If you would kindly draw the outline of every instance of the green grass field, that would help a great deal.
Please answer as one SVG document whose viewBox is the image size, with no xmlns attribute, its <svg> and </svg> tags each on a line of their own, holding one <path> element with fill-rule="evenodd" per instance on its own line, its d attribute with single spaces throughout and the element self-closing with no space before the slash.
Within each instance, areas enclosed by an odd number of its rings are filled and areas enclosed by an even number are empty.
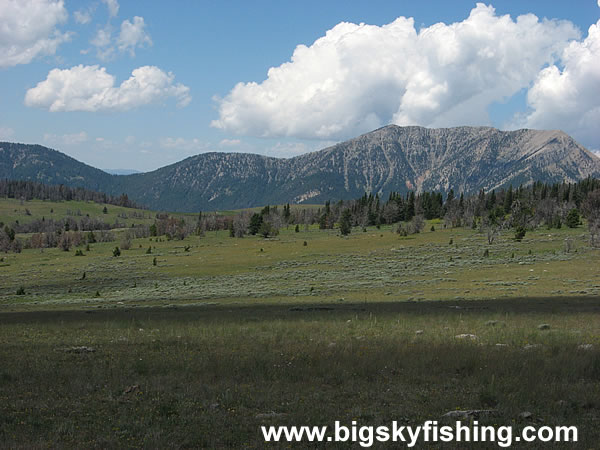
<svg viewBox="0 0 600 450">
<path fill-rule="evenodd" d="M 0 221 L 9 224 L 17 221 L 23 225 L 40 218 L 59 220 L 70 216 L 76 220 L 87 215 L 92 218 L 97 218 L 105 222 L 112 224 L 116 222 L 124 223 L 128 226 L 135 224 L 152 224 L 155 217 L 155 212 L 146 210 L 129 208 L 83 201 L 56 202 L 37 200 L 22 202 L 16 199 L 0 199 Z M 107 214 L 103 213 L 103 207 L 107 207 Z M 140 217 L 131 217 L 134 213 Z"/>
<path fill-rule="evenodd" d="M 580 448 L 594 448 L 600 440 L 600 250 L 590 249 L 585 228 L 529 231 L 522 242 L 515 242 L 507 231 L 489 246 L 484 235 L 470 229 L 444 229 L 440 223 L 420 234 L 401 238 L 389 228 L 354 229 L 348 238 L 314 228 L 296 233 L 292 225 L 271 240 L 257 237 L 229 238 L 227 230 L 179 240 L 138 239 L 118 257 L 111 256 L 116 243 L 93 244 L 83 257 L 57 249 L 33 250 L 0 255 L 0 447 L 21 448 L 71 447 L 76 448 L 264 448 L 260 424 L 332 425 L 335 420 L 371 425 L 388 424 L 392 419 L 416 426 L 452 410 L 493 409 L 494 413 L 479 422 L 500 425 L 578 425 Z M 472 339 L 456 338 L 463 333 L 477 336 Z M 35 215 L 33 201 L 24 204 Z M 0 220 L 7 222 L 4 209 L 0 209 Z M 567 253 L 564 239 L 573 241 Z M 315 447 L 305 443 L 294 447 Z"/>
</svg>

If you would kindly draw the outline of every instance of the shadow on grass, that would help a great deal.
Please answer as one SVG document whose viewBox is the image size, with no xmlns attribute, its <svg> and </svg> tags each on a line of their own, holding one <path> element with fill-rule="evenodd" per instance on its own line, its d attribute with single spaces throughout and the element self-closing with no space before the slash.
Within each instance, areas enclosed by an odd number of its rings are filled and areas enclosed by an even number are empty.
<svg viewBox="0 0 600 450">
<path fill-rule="evenodd" d="M 454 338 L 456 324 L 467 318 L 475 319 L 506 314 L 525 318 L 549 315 L 571 320 L 573 315 L 596 327 L 600 304 L 600 297 L 567 297 L 563 298 L 511 298 L 506 300 L 337 303 L 232 304 L 168 308 L 128 308 L 0 313 L 0 325 L 15 325 L 6 327 L 0 352 L 0 448 L 266 448 L 258 427 L 263 424 L 330 425 L 334 419 L 348 425 L 354 420 L 363 425 L 389 424 L 392 419 L 417 426 L 427 420 L 441 420 L 444 413 L 456 409 L 494 409 L 496 414 L 480 421 L 488 425 L 578 425 L 581 448 L 596 448 L 600 438 L 598 423 L 600 415 L 600 353 L 595 347 L 584 351 L 577 346 L 586 336 L 538 330 L 536 322 L 518 320 L 505 330 L 480 323 L 482 342 Z M 416 335 L 413 327 L 423 317 L 437 323 L 422 335 Z M 521 338 L 531 338 L 538 346 L 525 351 Z M 512 338 L 510 346 L 496 347 L 499 338 Z M 482 444 L 462 445 L 449 448 L 482 448 Z M 532 419 L 521 419 L 522 411 L 528 411 Z M 313 448 L 306 441 L 294 448 Z M 358 315 L 365 320 L 346 322 Z M 524 321 L 529 328 L 523 332 L 520 327 Z"/>
<path fill-rule="evenodd" d="M 379 316 L 393 315 L 446 316 L 454 314 L 469 315 L 514 314 L 518 315 L 537 314 L 547 314 L 568 315 L 586 313 L 600 313 L 600 297 L 596 296 L 576 297 L 520 297 L 490 300 L 454 300 L 379 302 L 292 303 L 278 304 L 252 304 L 252 299 L 246 304 L 214 304 L 198 306 L 130 307 L 117 307 L 109 309 L 90 309 L 8 312 L 0 312 L 0 324 L 21 323 L 44 323 L 78 321 L 137 320 L 162 320 L 187 322 L 199 320 L 217 320 L 223 322 L 237 322 L 247 320 L 257 321 L 264 320 L 296 320 L 316 317 L 338 319 L 342 317 L 366 314 L 375 314 Z"/>
</svg>

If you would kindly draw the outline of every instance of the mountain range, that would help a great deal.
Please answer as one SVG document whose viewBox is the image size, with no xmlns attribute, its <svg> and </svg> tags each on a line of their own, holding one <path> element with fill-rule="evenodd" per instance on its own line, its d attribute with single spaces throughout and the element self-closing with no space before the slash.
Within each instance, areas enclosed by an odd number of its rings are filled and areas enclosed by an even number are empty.
<svg viewBox="0 0 600 450">
<path fill-rule="evenodd" d="M 150 172 L 125 175 L 113 175 L 87 165 L 59 152 L 42 146 L 0 142 L 0 178 L 33 180 L 49 184 L 62 184 L 105 192 L 114 195 L 125 193 L 134 201 L 154 209 L 187 212 L 245 208 L 269 204 L 294 203 L 322 203 L 328 200 L 357 198 L 366 192 L 379 193 L 385 196 L 391 191 L 404 193 L 410 190 L 447 191 L 451 189 L 465 194 L 540 181 L 547 182 L 574 182 L 590 176 L 600 178 L 600 159 L 562 131 L 529 130 L 503 131 L 489 127 L 464 127 L 433 129 L 414 126 L 403 127 L 390 125 L 319 151 L 287 159 L 270 157 L 254 154 L 216 152 L 200 154 Z"/>
<path fill-rule="evenodd" d="M 138 170 L 132 169 L 101 169 L 107 173 L 114 175 L 127 175 L 139 173 L 143 172 Z"/>
</svg>

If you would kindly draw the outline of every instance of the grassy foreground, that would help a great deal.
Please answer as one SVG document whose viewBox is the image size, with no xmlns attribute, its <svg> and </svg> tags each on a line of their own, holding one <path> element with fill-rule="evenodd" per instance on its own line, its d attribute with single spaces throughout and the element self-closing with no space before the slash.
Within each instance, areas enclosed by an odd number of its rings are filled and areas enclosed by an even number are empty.
<svg viewBox="0 0 600 450">
<path fill-rule="evenodd" d="M 0 447 L 19 448 L 71 447 L 76 448 L 214 448 L 265 447 L 259 427 L 265 424 L 332 425 L 335 420 L 363 425 L 388 425 L 393 419 L 415 426 L 456 409 L 494 409 L 495 413 L 479 422 L 500 425 L 578 425 L 581 448 L 594 448 L 600 440 L 600 251 L 588 248 L 583 228 L 532 232 L 520 244 L 503 234 L 492 246 L 475 230 L 444 230 L 436 223 L 437 231 L 401 239 L 389 229 L 355 232 L 347 239 L 316 229 L 294 233 L 291 227 L 275 239 L 232 239 L 222 232 L 180 241 L 137 240 L 119 258 L 112 257 L 113 244 L 96 244 L 82 257 L 55 249 L 4 255 L 0 270 Z M 567 253 L 564 239 L 573 241 Z M 475 338 L 456 338 L 469 333 Z"/>
<path fill-rule="evenodd" d="M 82 448 L 131 447 L 171 448 L 176 447 L 263 447 L 260 424 L 331 425 L 336 420 L 372 425 L 387 424 L 393 419 L 416 425 L 455 409 L 497 409 L 497 415 L 480 422 L 501 425 L 578 425 L 582 448 L 593 448 L 600 437 L 597 426 L 600 406 L 598 332 L 600 325 L 600 301 L 596 299 L 512 299 L 452 303 L 453 309 L 443 302 L 370 304 L 366 307 L 330 305 L 331 310 L 292 310 L 279 306 L 220 307 L 79 312 L 17 313 L 3 315 L 0 336 L 0 380 L 0 436 L 4 446 L 25 448 L 62 446 Z M 476 334 L 479 339 L 465 341 L 454 337 L 465 332 Z M 533 413 L 531 419 L 523 420 L 518 416 L 525 411 Z M 538 330 L 540 322 L 549 322 L 551 329 Z M 581 343 L 594 344 L 592 349 L 581 347 Z"/>
</svg>

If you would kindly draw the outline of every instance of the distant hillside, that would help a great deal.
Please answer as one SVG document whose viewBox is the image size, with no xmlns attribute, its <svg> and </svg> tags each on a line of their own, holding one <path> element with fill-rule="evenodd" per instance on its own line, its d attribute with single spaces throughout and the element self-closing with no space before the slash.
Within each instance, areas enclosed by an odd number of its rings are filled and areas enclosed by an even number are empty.
<svg viewBox="0 0 600 450">
<path fill-rule="evenodd" d="M 299 203 L 322 203 L 327 200 L 359 198 L 364 192 L 381 193 L 432 190 L 472 193 L 482 189 L 488 190 L 538 181 L 547 182 L 574 182 L 590 176 L 600 177 L 600 159 L 587 150 L 562 131 L 519 130 L 506 132 L 487 127 L 465 127 L 434 129 L 390 125 L 323 150 L 288 159 L 282 159 L 242 153 L 209 153 L 198 155 L 148 173 L 115 176 L 83 164 L 58 152 L 34 145 L 0 143 L 0 177 L 29 179 L 84 187 L 117 195 L 126 192 L 132 200 L 154 209 L 189 211 L 245 208 L 264 204 Z"/>
<path fill-rule="evenodd" d="M 74 187 L 80 187 L 96 191 L 101 191 L 115 182 L 114 177 L 100 170 L 80 162 L 60 152 L 38 145 L 34 145 L 0 142 L 0 178 L 35 181 L 48 184 L 63 184 Z"/>
<path fill-rule="evenodd" d="M 142 172 L 137 170 L 131 169 L 102 169 L 107 173 L 113 175 L 129 175 L 133 174 L 142 173 Z"/>
</svg>

